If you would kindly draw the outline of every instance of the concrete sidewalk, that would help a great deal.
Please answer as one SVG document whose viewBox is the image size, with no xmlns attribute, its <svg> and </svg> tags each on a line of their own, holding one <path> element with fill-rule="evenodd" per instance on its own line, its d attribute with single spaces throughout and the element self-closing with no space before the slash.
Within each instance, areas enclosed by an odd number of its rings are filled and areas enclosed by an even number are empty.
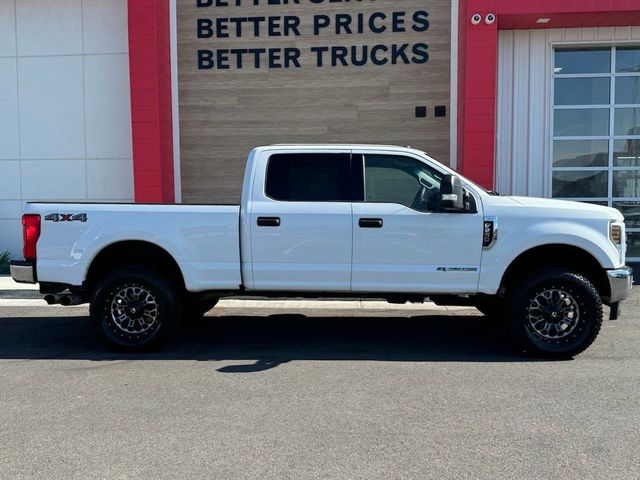
<svg viewBox="0 0 640 480">
<path fill-rule="evenodd" d="M 411 310 L 446 311 L 463 310 L 471 307 L 449 307 L 439 306 L 430 301 L 423 304 L 391 304 L 383 300 L 354 299 L 334 300 L 306 300 L 300 299 L 272 300 L 232 298 L 222 300 L 218 303 L 219 307 L 227 309 L 277 309 L 294 310 L 303 309 L 326 310 Z M 34 307 L 47 306 L 38 291 L 38 285 L 16 283 L 8 276 L 0 276 L 0 306 L 13 307 Z"/>
<path fill-rule="evenodd" d="M 25 284 L 21 284 L 14 281 L 10 276 L 6 275 L 0 275 L 0 291 L 15 290 L 33 290 L 38 291 L 38 285 Z"/>
</svg>

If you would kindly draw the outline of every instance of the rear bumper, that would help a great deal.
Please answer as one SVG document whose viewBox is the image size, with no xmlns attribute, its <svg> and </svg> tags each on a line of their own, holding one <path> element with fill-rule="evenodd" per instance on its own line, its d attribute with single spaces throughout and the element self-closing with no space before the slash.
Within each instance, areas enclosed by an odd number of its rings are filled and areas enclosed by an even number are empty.
<svg viewBox="0 0 640 480">
<path fill-rule="evenodd" d="M 37 279 L 35 263 L 30 261 L 10 261 L 10 274 L 14 281 L 21 283 L 29 283 L 33 284 L 37 283 Z"/>
<path fill-rule="evenodd" d="M 633 284 L 633 270 L 629 267 L 626 266 L 621 268 L 607 271 L 607 275 L 609 280 L 611 294 L 607 302 L 611 304 L 619 302 L 627 298 L 631 291 Z"/>
</svg>

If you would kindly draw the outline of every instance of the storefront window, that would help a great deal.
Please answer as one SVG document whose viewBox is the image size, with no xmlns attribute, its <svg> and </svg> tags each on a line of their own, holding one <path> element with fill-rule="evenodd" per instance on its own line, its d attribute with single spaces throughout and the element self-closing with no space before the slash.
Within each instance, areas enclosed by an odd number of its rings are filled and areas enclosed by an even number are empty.
<svg viewBox="0 0 640 480">
<path fill-rule="evenodd" d="M 594 167 L 599 166 L 604 167 L 608 167 L 609 147 L 609 142 L 606 140 L 556 140 L 553 146 L 553 163 L 554 167 Z"/>
<path fill-rule="evenodd" d="M 615 81 L 616 101 L 615 103 L 619 105 L 628 104 L 640 104 L 640 77 L 636 76 L 623 76 L 621 77 L 617 77 Z"/>
<path fill-rule="evenodd" d="M 614 140 L 614 166 L 640 166 L 640 139 L 627 139 L 623 140 Z"/>
<path fill-rule="evenodd" d="M 610 79 L 606 77 L 588 77 L 586 78 L 559 78 L 555 83 L 555 87 L 554 96 L 556 105 L 592 105 L 609 104 L 609 99 L 610 89 L 609 87 Z"/>
<path fill-rule="evenodd" d="M 609 110 L 601 108 L 595 109 L 586 109 L 556 109 L 554 116 L 554 134 L 556 137 L 579 136 L 607 136 L 609 133 Z"/>
<path fill-rule="evenodd" d="M 557 49 L 555 53 L 555 73 L 564 75 L 571 74 L 604 73 L 609 73 L 611 70 L 611 48 L 588 48 L 582 49 L 568 48 L 566 49 Z"/>
<path fill-rule="evenodd" d="M 623 47 L 573 48 L 557 48 L 554 53 L 555 60 L 554 71 L 552 169 L 552 195 L 555 197 L 611 206 L 621 211 L 625 217 L 628 233 L 628 257 L 634 260 L 640 260 L 640 46 Z"/>
<path fill-rule="evenodd" d="M 640 73 L 640 48 L 634 47 L 618 47 L 616 50 L 616 67 L 615 71 L 618 73 Z"/>
<path fill-rule="evenodd" d="M 606 171 L 555 171 L 553 177 L 553 197 L 573 198 L 588 197 L 607 197 L 608 176 Z"/>
</svg>

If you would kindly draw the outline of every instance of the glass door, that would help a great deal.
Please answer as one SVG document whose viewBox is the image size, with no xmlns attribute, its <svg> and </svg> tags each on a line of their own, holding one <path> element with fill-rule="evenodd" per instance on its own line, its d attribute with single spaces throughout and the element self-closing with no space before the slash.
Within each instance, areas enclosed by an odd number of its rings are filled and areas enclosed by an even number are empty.
<svg viewBox="0 0 640 480">
<path fill-rule="evenodd" d="M 627 255 L 631 261 L 640 261 L 640 46 L 620 46 L 614 47 L 576 48 L 556 48 L 554 54 L 554 75 L 552 169 L 552 197 L 607 205 L 619 209 L 625 217 L 628 234 L 628 248 Z"/>
</svg>

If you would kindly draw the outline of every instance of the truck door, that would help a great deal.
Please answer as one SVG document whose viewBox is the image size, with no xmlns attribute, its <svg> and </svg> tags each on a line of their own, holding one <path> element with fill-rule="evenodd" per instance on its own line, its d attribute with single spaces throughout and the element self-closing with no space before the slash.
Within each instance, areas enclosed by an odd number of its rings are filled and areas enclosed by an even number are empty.
<svg viewBox="0 0 640 480">
<path fill-rule="evenodd" d="M 351 156 L 349 150 L 314 153 L 276 153 L 262 159 L 263 164 L 257 166 L 250 212 L 253 290 L 274 291 L 349 291 L 351 278 L 352 230 Z"/>
<path fill-rule="evenodd" d="M 482 249 L 483 218 L 479 201 L 475 212 L 463 213 L 445 213 L 438 209 L 440 181 L 444 174 L 420 159 L 405 155 L 371 154 L 358 155 L 354 154 L 354 165 L 364 165 L 365 202 L 353 204 L 353 257 L 352 290 L 360 292 L 441 293 L 471 293 L 477 290 Z"/>
</svg>

